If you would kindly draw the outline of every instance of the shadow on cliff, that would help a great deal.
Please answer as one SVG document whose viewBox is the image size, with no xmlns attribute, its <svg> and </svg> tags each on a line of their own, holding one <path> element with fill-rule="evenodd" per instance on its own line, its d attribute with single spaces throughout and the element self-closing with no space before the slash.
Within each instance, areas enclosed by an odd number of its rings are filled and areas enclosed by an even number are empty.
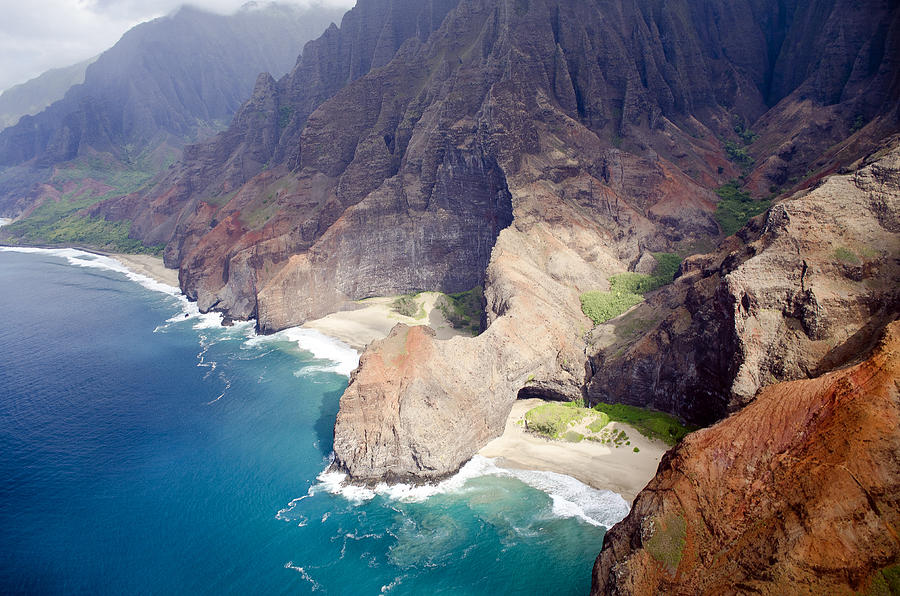
<svg viewBox="0 0 900 596">
<path fill-rule="evenodd" d="M 320 414 L 318 419 L 314 425 L 314 429 L 317 439 L 316 443 L 323 456 L 329 455 L 332 451 L 334 434 L 334 427 L 337 413 L 339 408 L 340 398 L 344 391 L 344 389 L 328 392 L 323 395 L 321 405 Z"/>
</svg>

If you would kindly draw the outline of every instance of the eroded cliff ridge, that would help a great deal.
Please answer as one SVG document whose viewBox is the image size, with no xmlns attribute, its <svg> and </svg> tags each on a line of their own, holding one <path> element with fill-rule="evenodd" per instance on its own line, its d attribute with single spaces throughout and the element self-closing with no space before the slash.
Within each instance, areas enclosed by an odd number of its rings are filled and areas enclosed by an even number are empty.
<svg viewBox="0 0 900 596">
<path fill-rule="evenodd" d="M 713 421 L 752 396 L 756 386 L 818 367 L 824 359 L 746 368 L 737 398 L 730 394 L 739 368 L 731 359 L 736 340 L 725 325 L 703 328 L 704 308 L 694 323 L 720 363 L 694 358 L 695 371 L 673 371 L 668 361 L 650 354 L 640 366 L 633 343 L 669 315 L 655 310 L 611 350 L 580 309 L 580 293 L 607 289 L 609 275 L 653 266 L 652 252 L 693 252 L 722 238 L 714 214 L 719 197 L 712 189 L 740 176 L 757 196 L 804 187 L 871 152 L 898 127 L 900 11 L 890 4 L 870 2 L 863 8 L 828 2 L 566 2 L 552 0 L 362 0 L 342 21 L 306 46 L 293 71 L 278 81 L 264 75 L 228 130 L 208 142 L 193 146 L 153 189 L 102 203 L 90 215 L 134 221 L 130 232 L 149 245 L 166 243 L 166 264 L 180 269 L 181 288 L 205 310 L 221 310 L 235 318 L 256 317 L 261 331 L 279 330 L 344 307 L 352 299 L 425 290 L 459 291 L 484 286 L 486 331 L 477 338 L 439 341 L 422 330 L 402 328 L 366 352 L 343 400 L 334 438 L 337 463 L 359 481 L 393 478 L 435 479 L 453 472 L 496 433 L 518 393 L 564 399 L 607 396 L 667 409 L 701 422 Z M 866 285 L 879 277 L 869 269 L 845 275 L 836 265 L 784 283 L 800 326 L 813 324 L 812 336 L 831 333 L 818 308 L 829 298 L 817 277 L 861 275 Z M 633 386 L 651 389 L 626 396 L 610 380 L 620 361 Z M 894 276 L 891 247 L 883 245 L 875 266 Z M 752 226 L 727 246 L 757 250 Z M 679 313 L 685 297 L 708 300 L 700 287 L 663 305 Z M 865 203 L 865 209 L 894 217 L 896 206 Z M 749 258 L 749 253 L 726 259 L 732 268 Z M 699 257 L 683 268 L 701 268 Z M 853 253 L 867 264 L 875 257 Z"/>
<path fill-rule="evenodd" d="M 625 520 L 610 529 L 594 568 L 592 594 L 721 594 L 744 593 L 775 594 L 893 594 L 882 571 L 900 563 L 900 543 L 897 536 L 900 512 L 900 322 L 889 325 L 876 349 L 861 363 L 811 379 L 776 384 L 763 388 L 751 405 L 716 425 L 693 433 L 664 457 L 657 475 L 638 496 Z"/>
<path fill-rule="evenodd" d="M 857 358 L 900 311 L 900 138 L 887 139 L 885 148 L 855 166 L 852 173 L 831 176 L 815 187 L 784 198 L 713 252 L 685 259 L 675 283 L 662 289 L 626 315 L 592 330 L 593 369 L 597 370 L 586 389 L 590 400 L 630 402 L 676 413 L 701 424 L 715 421 L 749 403 L 761 387 L 777 382 L 814 377 Z"/>
</svg>

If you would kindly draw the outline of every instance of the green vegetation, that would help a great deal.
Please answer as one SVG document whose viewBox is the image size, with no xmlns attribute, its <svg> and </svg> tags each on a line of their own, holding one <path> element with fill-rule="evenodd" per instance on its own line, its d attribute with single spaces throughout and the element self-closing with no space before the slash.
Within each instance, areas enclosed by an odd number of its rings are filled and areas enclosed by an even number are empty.
<svg viewBox="0 0 900 596">
<path fill-rule="evenodd" d="M 732 141 L 725 141 L 725 150 L 728 157 L 731 161 L 745 169 L 749 169 L 753 165 L 754 160 L 747 151 L 746 148 Z"/>
<path fill-rule="evenodd" d="M 900 595 L 900 564 L 896 564 L 885 568 L 874 574 L 870 582 L 869 588 L 866 592 L 866 596 L 895 596 Z"/>
<path fill-rule="evenodd" d="M 592 319 L 595 325 L 602 323 L 617 316 L 637 304 L 643 301 L 643 296 L 637 294 L 617 292 L 613 290 L 609 292 L 593 291 L 583 293 L 580 297 L 582 309 L 585 315 Z"/>
<path fill-rule="evenodd" d="M 610 420 L 609 416 L 603 412 L 599 412 L 599 416 L 593 421 L 588 425 L 588 429 L 594 433 L 598 433 L 605 427 L 609 424 Z"/>
<path fill-rule="evenodd" d="M 865 124 L 865 119 L 861 114 L 856 116 L 850 128 L 850 133 L 852 134 L 857 132 L 863 128 Z"/>
<path fill-rule="evenodd" d="M 659 439 L 670 445 L 674 445 L 692 430 L 681 423 L 674 417 L 669 414 L 622 404 L 610 404 L 601 402 L 594 407 L 595 411 L 605 413 L 611 421 L 621 422 L 634 427 L 645 436 L 652 439 Z"/>
<path fill-rule="evenodd" d="M 84 217 L 74 214 L 44 225 L 37 225 L 29 218 L 9 226 L 19 239 L 29 242 L 53 244 L 72 244 L 85 245 L 117 252 L 150 254 L 158 256 L 162 254 L 165 245 L 147 246 L 129 236 L 131 225 L 130 220 L 108 221 L 102 218 Z"/>
<path fill-rule="evenodd" d="M 686 540 L 686 521 L 682 514 L 669 514 L 664 517 L 657 517 L 652 520 L 653 527 L 651 537 L 644 542 L 646 549 L 652 557 L 665 566 L 670 574 L 675 573 L 682 558 Z"/>
<path fill-rule="evenodd" d="M 859 259 L 855 253 L 849 249 L 845 247 L 837 247 L 833 252 L 834 258 L 840 261 L 852 264 L 856 264 L 859 263 Z"/>
<path fill-rule="evenodd" d="M 584 439 L 584 435 L 575 431 L 570 430 L 565 433 L 564 437 L 563 437 L 565 441 L 575 443 L 580 442 Z"/>
<path fill-rule="evenodd" d="M 564 437 L 570 424 L 578 422 L 591 413 L 589 409 L 585 408 L 574 402 L 555 402 L 540 405 L 525 413 L 526 429 L 549 437 L 558 439 Z"/>
<path fill-rule="evenodd" d="M 4 233 L 11 242 L 30 244 L 80 244 L 120 252 L 161 254 L 163 246 L 146 246 L 129 236 L 132 222 L 125 220 L 112 222 L 101 218 L 90 218 L 84 213 L 85 209 L 102 201 L 134 192 L 147 184 L 152 177 L 154 168 L 151 161 L 169 158 L 165 155 L 143 154 L 133 158 L 127 155 L 126 159 L 133 167 L 125 167 L 109 154 L 98 154 L 80 158 L 55 172 L 50 184 L 63 193 L 58 200 L 47 200 L 28 216 L 4 228 Z M 73 187 L 73 181 L 79 184 L 74 190 L 64 191 Z"/>
<path fill-rule="evenodd" d="M 634 447 L 633 450 L 634 453 L 639 453 L 640 451 L 638 447 Z"/>
<path fill-rule="evenodd" d="M 397 297 L 393 302 L 392 307 L 394 311 L 401 315 L 413 318 L 420 320 L 425 318 L 426 314 L 424 309 L 424 305 L 417 300 L 418 295 L 409 294 Z"/>
<path fill-rule="evenodd" d="M 476 336 L 481 330 L 481 323 L 484 301 L 483 290 L 481 286 L 477 286 L 471 290 L 452 294 L 446 294 L 440 297 L 436 305 L 453 328 L 467 330 Z"/>
<path fill-rule="evenodd" d="M 652 253 L 658 263 L 652 275 L 647 275 L 630 272 L 614 275 L 609 278 L 610 288 L 609 292 L 595 291 L 585 292 L 580 297 L 583 312 L 597 324 L 602 323 L 623 313 L 633 306 L 643 301 L 643 295 L 671 282 L 681 262 L 681 258 L 673 253 Z"/>
<path fill-rule="evenodd" d="M 741 139 L 744 143 L 746 145 L 752 144 L 759 136 L 757 133 L 746 127 L 743 121 L 737 118 L 733 128 L 735 132 Z"/>
<path fill-rule="evenodd" d="M 728 236 L 732 235 L 742 228 L 751 218 L 764 212 L 770 207 L 771 201 L 767 200 L 754 200 L 747 192 L 740 190 L 737 180 L 733 180 L 718 188 L 716 192 L 721 199 L 716 209 L 715 218 L 724 234 Z"/>
<path fill-rule="evenodd" d="M 285 128 L 290 122 L 291 118 L 293 114 L 293 106 L 281 106 L 278 111 L 278 127 L 281 129 Z"/>
</svg>

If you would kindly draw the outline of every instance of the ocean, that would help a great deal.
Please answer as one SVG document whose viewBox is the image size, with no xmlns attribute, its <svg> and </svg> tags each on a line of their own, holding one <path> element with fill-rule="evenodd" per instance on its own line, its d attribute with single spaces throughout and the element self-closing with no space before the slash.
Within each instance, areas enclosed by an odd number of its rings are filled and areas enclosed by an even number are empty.
<svg viewBox="0 0 900 596">
<path fill-rule="evenodd" d="M 359 356 L 347 346 L 310 330 L 296 329 L 257 337 L 250 322 L 222 328 L 219 315 L 201 314 L 174 289 L 130 272 L 111 259 L 74 250 L 0 249 L 0 587 L 0 593 L 65 594 L 587 594 L 592 566 L 607 527 L 624 517 L 629 507 L 617 494 L 592 489 L 569 477 L 551 473 L 505 470 L 489 459 L 476 457 L 457 476 L 436 487 L 381 486 L 373 490 L 343 487 L 340 474 L 327 473 L 338 401 Z"/>
</svg>

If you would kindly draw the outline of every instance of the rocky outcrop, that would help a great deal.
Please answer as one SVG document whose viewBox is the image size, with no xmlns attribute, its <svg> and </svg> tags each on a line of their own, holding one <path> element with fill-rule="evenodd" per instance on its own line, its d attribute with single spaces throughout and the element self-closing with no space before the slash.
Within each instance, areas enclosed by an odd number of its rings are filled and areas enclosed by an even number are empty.
<svg viewBox="0 0 900 596">
<path fill-rule="evenodd" d="M 579 293 L 606 288 L 608 275 L 647 265 L 653 251 L 689 250 L 720 236 L 712 213 L 718 198 L 710 189 L 740 174 L 743 166 L 728 160 L 721 139 L 735 139 L 734 122 L 750 123 L 831 68 L 832 56 L 864 56 L 868 65 L 840 95 L 848 101 L 868 92 L 891 93 L 889 77 L 881 76 L 895 26 L 886 28 L 883 43 L 869 44 L 879 26 L 849 13 L 847 6 L 824 2 L 798 22 L 796 2 L 564 2 L 557 0 L 363 0 L 342 22 L 306 47 L 292 74 L 278 81 L 263 77 L 229 129 L 213 141 L 186 149 L 186 159 L 150 192 L 108 202 L 92 213 L 135 221 L 131 232 L 149 244 L 167 242 L 166 263 L 180 268 L 182 288 L 204 310 L 217 309 L 236 317 L 256 317 L 261 331 L 276 330 L 342 308 L 347 301 L 372 295 L 485 287 L 487 332 L 458 346 L 414 332 L 373 347 L 348 390 L 336 431 L 336 462 L 362 481 L 379 476 L 436 478 L 453 471 L 502 425 L 498 423 L 519 393 L 567 399 L 583 396 L 586 383 L 622 354 L 609 353 L 589 362 L 584 337 L 591 324 L 580 312 Z M 731 398 L 714 384 L 671 394 L 694 419 L 713 419 L 727 412 Z M 443 420 L 454 430 L 461 403 L 485 420 L 466 433 L 418 431 L 404 414 L 425 406 L 429 420 Z M 702 332 L 721 362 L 701 363 L 697 379 L 731 365 L 729 330 L 721 325 Z M 837 44 L 810 23 L 853 18 L 858 31 Z M 845 146 L 839 139 L 833 163 L 846 166 L 874 143 Z M 773 86 L 787 59 L 804 67 L 807 76 Z M 399 360 L 392 351 L 411 336 L 419 351 Z M 820 60 L 798 61 L 807 42 L 819 49 Z M 660 320 L 656 314 L 629 330 L 634 337 Z M 806 98 L 816 106 L 834 100 L 833 95 Z M 652 379 L 652 362 L 635 377 Z M 798 294 L 798 313 L 813 303 Z M 891 123 L 881 111 L 875 117 L 889 130 Z M 591 382 L 594 398 L 607 390 Z M 733 247 L 753 243 L 748 235 Z"/>
<path fill-rule="evenodd" d="M 854 359 L 900 309 L 900 150 L 896 138 L 851 174 L 831 176 L 816 188 L 782 200 L 712 254 L 687 259 L 678 280 L 632 312 L 593 330 L 595 374 L 586 389 L 590 400 L 625 402 L 669 411 L 699 423 L 713 422 L 749 403 L 761 387 L 777 382 L 814 377 Z"/>
<path fill-rule="evenodd" d="M 713 427 L 693 433 L 663 459 L 656 477 L 637 497 L 627 518 L 609 531 L 594 568 L 592 594 L 721 594 L 744 593 L 777 594 L 829 594 L 888 593 L 880 570 L 900 563 L 900 541 L 897 536 L 900 508 L 900 323 L 891 323 L 879 345 L 862 363 L 811 379 L 776 384 L 763 389 L 751 405 Z"/>
</svg>

